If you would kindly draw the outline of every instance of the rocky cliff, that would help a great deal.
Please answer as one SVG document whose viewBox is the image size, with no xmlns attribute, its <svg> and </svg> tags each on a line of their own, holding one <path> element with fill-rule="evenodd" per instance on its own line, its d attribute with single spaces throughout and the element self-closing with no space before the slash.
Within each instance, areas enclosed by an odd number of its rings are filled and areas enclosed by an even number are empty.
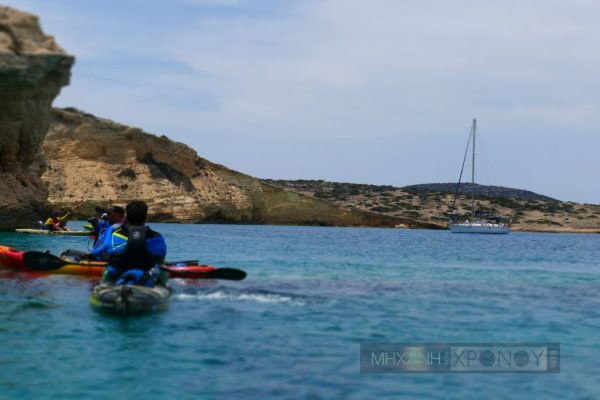
<svg viewBox="0 0 600 400">
<path fill-rule="evenodd" d="M 66 54 L 55 42 L 53 38 L 44 34 L 36 16 L 0 6 L 0 178 L 2 185 L 0 192 L 0 229 L 10 229 L 19 224 L 29 225 L 32 219 L 48 208 L 46 187 L 39 178 L 45 166 L 45 160 L 40 150 L 49 125 L 51 105 L 63 86 L 68 84 L 74 58 Z"/>
<path fill-rule="evenodd" d="M 406 218 L 344 208 L 316 198 L 276 187 L 252 177 L 211 162 L 198 156 L 194 150 L 183 144 L 145 133 L 138 129 L 126 126 L 69 108 L 53 110 L 50 129 L 44 144 L 48 167 L 42 178 L 49 188 L 49 200 L 58 207 L 70 207 L 81 199 L 87 200 L 79 211 L 80 216 L 92 214 L 94 206 L 114 203 L 123 205 L 134 198 L 149 202 L 150 218 L 155 221 L 252 223 L 351 226 L 378 226 L 437 227 L 437 225 L 422 223 Z"/>
</svg>

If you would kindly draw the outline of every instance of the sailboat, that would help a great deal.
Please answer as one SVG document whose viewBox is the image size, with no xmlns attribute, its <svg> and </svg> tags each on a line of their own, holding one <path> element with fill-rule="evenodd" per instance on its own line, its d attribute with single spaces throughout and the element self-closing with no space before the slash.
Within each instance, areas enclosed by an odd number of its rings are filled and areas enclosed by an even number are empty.
<svg viewBox="0 0 600 400">
<path fill-rule="evenodd" d="M 490 213 L 486 213 L 475 210 L 475 178 L 476 132 L 477 120 L 473 119 L 472 127 L 470 132 L 464 159 L 456 189 L 454 196 L 451 212 L 449 227 L 450 231 L 454 233 L 471 233 L 494 234 L 506 234 L 511 231 L 510 220 L 506 223 L 507 219 L 502 217 L 496 216 Z M 471 184 L 472 188 L 471 205 L 471 218 L 461 221 L 454 217 L 454 212 L 465 163 L 469 147 L 472 140 L 472 175 Z"/>
</svg>

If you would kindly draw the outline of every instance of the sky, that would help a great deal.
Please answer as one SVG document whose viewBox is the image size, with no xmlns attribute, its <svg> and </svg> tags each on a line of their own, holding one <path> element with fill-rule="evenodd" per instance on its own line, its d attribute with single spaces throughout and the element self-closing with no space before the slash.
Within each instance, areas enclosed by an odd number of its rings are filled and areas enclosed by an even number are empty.
<svg viewBox="0 0 600 400">
<path fill-rule="evenodd" d="M 61 107 L 70 106 L 188 144 L 202 157 L 259 178 L 286 179 L 311 179 L 396 186 L 457 180 L 473 117 L 478 119 L 477 182 L 526 189 L 562 200 L 600 204 L 600 23 L 600 2 L 589 0 L 293 0 L 102 0 L 91 2 L 76 0 L 5 0 L 0 3 L 38 15 L 45 32 L 76 58 L 70 86 L 64 88 L 54 104 Z"/>
</svg>

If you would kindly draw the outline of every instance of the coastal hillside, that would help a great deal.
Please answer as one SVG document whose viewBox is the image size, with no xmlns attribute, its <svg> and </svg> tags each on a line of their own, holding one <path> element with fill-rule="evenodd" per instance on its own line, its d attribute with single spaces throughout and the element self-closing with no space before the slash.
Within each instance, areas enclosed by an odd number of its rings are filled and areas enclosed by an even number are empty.
<svg viewBox="0 0 600 400">
<path fill-rule="evenodd" d="M 84 205 L 76 211 L 81 217 L 93 214 L 95 205 L 124 204 L 136 198 L 149 203 L 151 221 L 199 223 L 203 222 L 348 226 L 403 226 L 417 228 L 441 228 L 437 224 L 422 222 L 400 215 L 390 215 L 349 207 L 278 187 L 202 158 L 190 147 L 170 140 L 165 136 L 155 136 L 134 128 L 73 109 L 53 109 L 49 132 L 43 146 L 48 166 L 41 179 L 47 184 L 49 193 L 48 200 L 57 208 L 71 207 L 81 199 L 85 200 Z"/>
<path fill-rule="evenodd" d="M 402 187 L 330 182 L 319 180 L 272 180 L 263 180 L 275 186 L 295 191 L 345 207 L 365 211 L 375 212 L 385 215 L 416 219 L 422 221 L 443 225 L 447 224 L 450 214 L 455 184 L 428 184 Z M 478 209 L 491 211 L 511 218 L 513 223 L 513 230 L 559 232 L 600 232 L 600 205 L 582 204 L 560 201 L 525 190 L 480 185 L 476 185 L 477 200 L 476 205 Z M 465 216 L 470 213 L 471 205 L 470 195 L 471 189 L 470 184 L 462 185 L 456 206 L 456 213 Z"/>
</svg>

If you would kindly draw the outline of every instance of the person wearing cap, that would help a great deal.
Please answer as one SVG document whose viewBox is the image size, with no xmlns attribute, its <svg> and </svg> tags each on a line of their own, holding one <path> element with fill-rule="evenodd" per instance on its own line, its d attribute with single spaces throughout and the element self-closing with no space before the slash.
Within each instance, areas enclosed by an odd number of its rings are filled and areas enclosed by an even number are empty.
<svg viewBox="0 0 600 400">
<path fill-rule="evenodd" d="M 105 249 L 110 243 L 114 231 L 121 227 L 124 222 L 124 215 L 125 213 L 122 207 L 118 206 L 113 206 L 106 211 L 107 216 L 105 220 L 100 221 L 100 231 L 94 243 L 93 249 L 89 254 L 90 258 L 93 259 L 101 260 L 105 259 L 103 253 Z"/>
<path fill-rule="evenodd" d="M 94 228 L 92 234 L 94 238 L 93 246 L 94 250 L 101 246 L 106 237 L 110 237 L 110 235 L 105 237 L 105 234 L 109 228 L 116 224 L 121 224 L 123 221 L 125 212 L 123 208 L 119 206 L 113 205 L 108 210 L 104 210 L 98 207 L 96 209 L 99 213 L 103 214 L 99 217 L 95 217 L 88 220 Z"/>
<path fill-rule="evenodd" d="M 124 222 L 124 216 L 125 212 L 123 208 L 119 206 L 114 205 L 106 210 L 96 206 L 96 211 L 102 215 L 87 219 L 93 227 L 91 235 L 94 239 L 93 249 L 91 253 L 76 249 L 67 249 L 58 254 L 62 258 L 67 258 L 78 262 L 83 259 L 100 260 L 104 260 L 101 249 L 106 242 L 110 240 L 112 233 L 116 229 Z"/>
</svg>

